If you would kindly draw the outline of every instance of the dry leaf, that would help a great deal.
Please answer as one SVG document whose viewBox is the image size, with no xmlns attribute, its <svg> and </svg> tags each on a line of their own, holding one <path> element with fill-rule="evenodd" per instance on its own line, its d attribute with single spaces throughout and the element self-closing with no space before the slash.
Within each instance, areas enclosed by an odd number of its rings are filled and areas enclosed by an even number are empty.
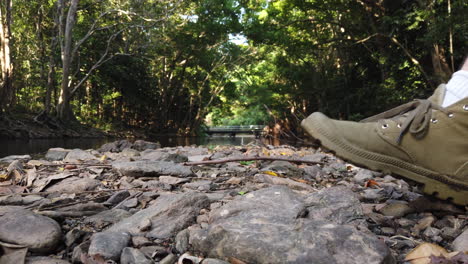
<svg viewBox="0 0 468 264">
<path fill-rule="evenodd" d="M 369 188 L 375 186 L 381 187 L 380 186 L 380 184 L 374 180 L 370 179 L 372 180 L 368 180 L 365 184 L 364 187 Z"/>
<path fill-rule="evenodd" d="M 24 193 L 26 187 L 14 185 L 10 185 L 8 186 L 1 186 L 0 189 L 0 195 L 6 195 L 20 193 Z"/>
<path fill-rule="evenodd" d="M 442 256 L 447 257 L 448 253 L 445 249 L 435 244 L 427 243 L 422 243 L 411 251 L 412 252 L 409 252 L 405 258 L 405 261 L 409 261 L 412 264 L 430 264 L 431 262 L 431 256 L 436 256 L 434 257 Z"/>
<path fill-rule="evenodd" d="M 229 257 L 229 259 L 228 260 L 230 264 L 247 264 L 247 263 L 238 259 L 233 257 Z"/>
<path fill-rule="evenodd" d="M 0 181 L 4 181 L 9 180 L 10 176 L 9 178 L 9 174 L 0 174 Z"/>
<path fill-rule="evenodd" d="M 273 176 L 278 177 L 278 174 L 272 171 L 263 171 L 262 173 Z"/>
<path fill-rule="evenodd" d="M 100 159 L 100 161 L 104 161 L 107 160 L 107 156 L 106 155 L 102 155 Z"/>
<path fill-rule="evenodd" d="M 77 166 L 75 165 L 65 165 L 64 169 L 67 170 L 77 169 Z"/>
<path fill-rule="evenodd" d="M 27 180 L 27 185 L 25 186 L 30 187 L 32 186 L 34 181 L 37 177 L 37 172 L 35 167 L 32 168 L 34 169 L 31 169 L 27 170 L 26 176 Z"/>
</svg>

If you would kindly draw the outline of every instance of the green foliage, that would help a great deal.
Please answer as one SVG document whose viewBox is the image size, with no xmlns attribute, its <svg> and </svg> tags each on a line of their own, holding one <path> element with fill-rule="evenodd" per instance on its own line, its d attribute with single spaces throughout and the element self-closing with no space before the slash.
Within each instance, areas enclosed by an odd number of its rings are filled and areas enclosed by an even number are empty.
<svg viewBox="0 0 468 264">
<path fill-rule="evenodd" d="M 434 1 L 412 1 L 272 0 L 252 0 L 140 1 L 80 0 L 73 35 L 74 44 L 84 40 L 73 56 L 71 85 L 77 85 L 82 78 L 88 78 L 77 90 L 71 102 L 78 120 L 105 129 L 144 128 L 150 133 L 195 134 L 206 123 L 212 125 L 237 125 L 268 124 L 284 122 L 295 128 L 305 116 L 314 111 L 322 111 L 333 117 L 356 120 L 412 99 L 426 97 L 440 82 L 444 82 L 468 54 L 468 24 L 466 18 L 468 7 L 464 1 L 438 0 Z M 62 75 L 60 45 L 56 42 L 58 37 L 56 1 L 48 0 L 14 1 L 11 51 L 14 59 L 14 71 L 15 104 L 11 110 L 40 113 L 44 109 L 47 87 L 51 89 L 52 114 L 59 97 L 59 85 Z M 247 37 L 246 45 L 237 45 L 228 39 L 237 34 Z M 96 67 L 102 56 L 107 55 L 112 58 Z M 450 15 L 447 7 L 451 4 Z"/>
</svg>

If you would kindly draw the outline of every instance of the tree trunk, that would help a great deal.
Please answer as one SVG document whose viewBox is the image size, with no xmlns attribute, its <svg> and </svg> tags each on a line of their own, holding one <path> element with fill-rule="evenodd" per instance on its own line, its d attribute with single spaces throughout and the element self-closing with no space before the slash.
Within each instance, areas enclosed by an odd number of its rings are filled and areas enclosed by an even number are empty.
<svg viewBox="0 0 468 264">
<path fill-rule="evenodd" d="M 11 104 L 13 100 L 13 88 L 12 84 L 13 76 L 13 65 L 11 61 L 10 45 L 11 33 L 11 23 L 12 17 L 11 12 L 12 8 L 12 4 L 11 0 L 7 0 L 3 2 L 5 6 L 0 6 L 0 48 L 0 54 L 1 74 L 2 78 L 0 86 L 0 110 L 3 111 L 7 109 Z M 5 12 L 2 12 L 4 8 Z"/>
<path fill-rule="evenodd" d="M 72 59 L 72 31 L 76 21 L 76 16 L 77 8 L 79 0 L 71 0 L 71 1 L 66 20 L 64 27 L 64 30 L 60 30 L 63 34 L 63 44 L 61 45 L 62 61 L 62 76 L 60 96 L 59 101 L 57 107 L 57 117 L 62 121 L 69 121 L 75 119 L 71 107 L 70 103 L 71 97 L 71 89 L 70 70 Z M 61 12 L 63 12 L 64 4 L 64 0 L 59 0 L 58 3 Z M 63 23 L 63 19 L 60 19 L 60 24 Z M 63 25 L 59 27 L 63 29 Z"/>
</svg>

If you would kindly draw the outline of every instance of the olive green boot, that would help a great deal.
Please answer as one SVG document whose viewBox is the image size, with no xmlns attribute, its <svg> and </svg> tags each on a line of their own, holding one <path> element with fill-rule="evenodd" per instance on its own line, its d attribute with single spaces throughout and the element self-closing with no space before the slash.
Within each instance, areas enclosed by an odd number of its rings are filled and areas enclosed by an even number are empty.
<svg viewBox="0 0 468 264">
<path fill-rule="evenodd" d="M 337 156 L 363 166 L 386 173 L 393 173 L 424 184 L 424 192 L 436 196 L 441 199 L 448 199 L 459 205 L 468 205 L 468 97 L 446 108 L 440 106 L 445 94 L 445 85 L 441 85 L 428 100 L 416 100 L 359 122 L 333 120 L 318 112 L 314 113 L 302 121 L 302 127 L 314 138 L 320 141 L 324 147 L 335 152 Z"/>
</svg>

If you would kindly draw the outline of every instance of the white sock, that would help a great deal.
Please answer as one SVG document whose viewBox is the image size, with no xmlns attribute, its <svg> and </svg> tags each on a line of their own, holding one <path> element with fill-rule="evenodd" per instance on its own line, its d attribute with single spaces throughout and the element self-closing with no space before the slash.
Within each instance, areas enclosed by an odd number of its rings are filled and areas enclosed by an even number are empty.
<svg viewBox="0 0 468 264">
<path fill-rule="evenodd" d="M 463 70 L 459 70 L 453 74 L 449 81 L 446 85 L 446 92 L 443 103 L 442 102 L 442 107 L 446 107 L 455 103 L 462 99 L 468 97 L 468 71 Z"/>
</svg>

